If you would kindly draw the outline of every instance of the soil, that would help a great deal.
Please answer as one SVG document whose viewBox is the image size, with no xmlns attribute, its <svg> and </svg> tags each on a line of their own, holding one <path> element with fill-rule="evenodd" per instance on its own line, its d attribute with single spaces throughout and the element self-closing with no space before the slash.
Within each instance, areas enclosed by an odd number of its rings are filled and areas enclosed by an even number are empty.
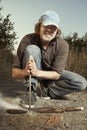
<svg viewBox="0 0 87 130">
<path fill-rule="evenodd" d="M 20 104 L 21 96 L 26 93 L 26 88 L 24 87 L 22 82 L 16 81 L 10 80 L 12 81 L 0 81 L 0 130 L 87 130 L 87 90 L 81 92 L 69 94 L 65 98 L 59 99 L 51 99 L 47 100 L 39 97 L 37 97 L 37 101 L 35 105 L 35 108 L 44 108 L 44 111 L 41 113 L 33 111 L 33 109 L 28 111 L 22 108 L 21 108 Z M 67 108 L 69 107 L 83 107 L 84 109 L 80 111 L 67 111 L 67 112 L 62 109 Z M 11 110 L 15 109 L 20 110 L 24 110 L 27 112 L 23 113 L 8 113 L 7 111 L 9 109 Z M 60 112 L 61 111 L 54 112 L 54 109 L 52 108 L 55 108 L 59 110 L 63 110 Z M 46 108 L 48 108 L 49 113 L 48 111 L 46 114 L 45 109 Z M 50 113 L 49 109 L 53 110 Z"/>
</svg>

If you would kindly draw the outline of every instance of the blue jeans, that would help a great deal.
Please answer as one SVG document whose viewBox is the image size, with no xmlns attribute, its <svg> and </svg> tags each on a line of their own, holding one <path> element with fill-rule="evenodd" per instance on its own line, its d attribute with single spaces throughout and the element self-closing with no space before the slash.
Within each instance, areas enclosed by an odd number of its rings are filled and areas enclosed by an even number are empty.
<svg viewBox="0 0 87 130">
<path fill-rule="evenodd" d="M 83 77 L 80 75 L 73 72 L 68 71 L 64 70 L 61 75 L 61 77 L 57 80 L 44 80 L 44 79 L 42 80 L 43 86 L 47 87 L 49 92 L 49 94 L 51 97 L 52 98 L 57 98 L 57 97 L 65 95 L 70 93 L 78 91 L 77 92 L 84 90 L 87 86 L 87 80 Z M 32 55 L 34 58 L 36 65 L 38 69 L 42 69 L 41 64 L 41 51 L 39 47 L 35 45 L 31 45 L 27 46 L 27 47 L 24 54 L 23 63 L 24 68 L 27 61 L 28 60 L 30 55 Z M 37 83 L 39 79 L 36 79 L 38 78 L 32 76 L 31 82 L 37 86 Z M 26 76 L 26 84 L 28 84 L 29 80 L 28 76 L 27 78 Z"/>
</svg>

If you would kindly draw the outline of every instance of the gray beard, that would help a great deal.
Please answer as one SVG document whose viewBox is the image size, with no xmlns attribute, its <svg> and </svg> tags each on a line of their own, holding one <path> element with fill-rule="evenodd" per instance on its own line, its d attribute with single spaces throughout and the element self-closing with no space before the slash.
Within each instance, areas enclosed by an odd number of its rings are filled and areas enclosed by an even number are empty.
<svg viewBox="0 0 87 130">
<path fill-rule="evenodd" d="M 53 38 L 54 40 L 55 35 L 50 36 L 52 35 L 43 34 L 42 36 L 42 40 L 46 42 L 50 42 Z"/>
</svg>

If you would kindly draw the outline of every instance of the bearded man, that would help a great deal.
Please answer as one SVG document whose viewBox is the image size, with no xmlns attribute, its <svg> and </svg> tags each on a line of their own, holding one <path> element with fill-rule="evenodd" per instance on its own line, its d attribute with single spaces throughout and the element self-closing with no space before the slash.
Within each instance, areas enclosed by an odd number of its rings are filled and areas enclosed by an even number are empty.
<svg viewBox="0 0 87 130">
<path fill-rule="evenodd" d="M 87 86 L 87 82 L 85 78 L 80 75 L 77 74 L 69 71 L 66 71 L 65 68 L 67 61 L 69 46 L 67 42 L 61 37 L 61 32 L 59 22 L 60 21 L 58 15 L 53 11 L 49 10 L 45 12 L 44 12 L 42 16 L 40 18 L 38 22 L 35 26 L 35 33 L 25 35 L 21 41 L 18 48 L 16 57 L 15 57 L 12 70 L 12 76 L 15 78 L 24 78 L 25 80 L 25 85 L 29 90 L 29 75 L 31 75 L 31 85 L 32 93 L 31 102 L 33 106 L 36 100 L 37 84 L 39 82 L 40 82 L 42 89 L 42 96 L 46 98 L 49 97 L 53 99 L 62 97 L 63 96 L 77 91 L 78 92 L 85 89 Z M 23 100 L 22 98 L 22 104 L 26 106 L 27 107 L 29 100 L 28 98 L 24 98 Z M 32 56 L 32 58 L 29 57 Z M 28 97 L 28 95 L 25 96 Z"/>
</svg>

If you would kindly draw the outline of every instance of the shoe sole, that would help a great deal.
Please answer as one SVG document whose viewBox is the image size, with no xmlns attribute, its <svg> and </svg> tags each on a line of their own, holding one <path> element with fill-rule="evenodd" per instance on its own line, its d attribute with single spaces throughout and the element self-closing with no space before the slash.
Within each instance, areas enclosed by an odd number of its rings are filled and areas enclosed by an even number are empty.
<svg viewBox="0 0 87 130">
<path fill-rule="evenodd" d="M 21 107 L 27 109 L 29 109 L 29 105 L 21 104 L 20 105 Z M 31 108 L 34 108 L 35 105 L 31 105 Z"/>
<path fill-rule="evenodd" d="M 41 97 L 46 100 L 50 100 L 52 98 L 48 97 Z"/>
</svg>

